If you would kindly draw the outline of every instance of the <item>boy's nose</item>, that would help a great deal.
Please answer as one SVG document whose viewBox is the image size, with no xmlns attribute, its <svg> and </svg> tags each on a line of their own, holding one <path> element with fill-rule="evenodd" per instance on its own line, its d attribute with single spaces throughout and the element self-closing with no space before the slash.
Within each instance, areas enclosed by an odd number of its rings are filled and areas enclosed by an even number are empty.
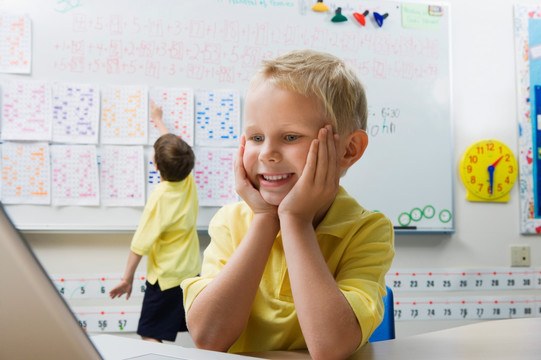
<svg viewBox="0 0 541 360">
<path fill-rule="evenodd" d="M 275 162 L 280 161 L 281 157 L 281 155 L 277 148 L 270 142 L 266 142 L 262 147 L 259 155 L 259 159 L 260 161 L 269 162 Z"/>
</svg>

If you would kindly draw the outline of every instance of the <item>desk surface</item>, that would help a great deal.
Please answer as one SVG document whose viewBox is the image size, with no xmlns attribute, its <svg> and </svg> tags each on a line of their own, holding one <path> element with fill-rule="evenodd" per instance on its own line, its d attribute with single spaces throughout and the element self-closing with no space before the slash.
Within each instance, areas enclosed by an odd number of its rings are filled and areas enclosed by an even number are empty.
<svg viewBox="0 0 541 360">
<path fill-rule="evenodd" d="M 172 360 L 176 359 L 181 360 L 193 359 L 202 360 L 243 360 L 256 359 L 239 355 L 189 348 L 171 344 L 165 344 L 118 336 L 110 335 L 96 335 L 91 337 L 92 342 L 100 353 L 104 360 L 125 360 L 130 359 L 134 360 L 138 359 L 157 360 Z"/>
<path fill-rule="evenodd" d="M 493 360 L 506 359 L 537 360 L 541 359 L 541 318 L 526 318 L 522 319 L 494 320 L 479 323 L 392 340 L 366 344 L 361 350 L 352 356 L 350 360 L 387 360 L 402 359 L 431 360 L 435 359 L 442 360 L 450 359 L 471 360 Z M 248 355 L 270 359 L 311 359 L 307 352 L 261 352 Z"/>
<path fill-rule="evenodd" d="M 492 360 L 503 359 L 541 359 L 541 318 L 526 318 L 524 319 L 494 320 L 409 337 L 369 344 L 363 347 L 353 358 L 366 360 L 375 359 L 404 359 L 406 354 L 411 354 L 417 360 L 428 359 L 488 359 Z"/>
<path fill-rule="evenodd" d="M 507 360 L 511 359 L 530 360 L 541 360 L 541 318 L 525 318 L 521 319 L 495 320 L 489 321 L 392 340 L 366 344 L 361 350 L 352 356 L 349 360 L 390 360 L 401 359 L 431 360 L 435 359 L 442 360 L 452 359 L 469 360 Z M 92 338 L 100 350 L 104 350 L 113 355 L 105 358 L 110 359 L 121 359 L 139 352 L 138 347 L 144 347 L 148 351 L 150 346 L 154 346 L 154 353 L 165 355 L 181 355 L 186 358 L 195 359 L 249 359 L 245 356 L 269 359 L 292 360 L 311 359 L 306 351 L 293 352 L 279 351 L 259 352 L 237 355 L 209 352 L 170 345 L 155 344 L 133 339 L 101 335 Z"/>
</svg>

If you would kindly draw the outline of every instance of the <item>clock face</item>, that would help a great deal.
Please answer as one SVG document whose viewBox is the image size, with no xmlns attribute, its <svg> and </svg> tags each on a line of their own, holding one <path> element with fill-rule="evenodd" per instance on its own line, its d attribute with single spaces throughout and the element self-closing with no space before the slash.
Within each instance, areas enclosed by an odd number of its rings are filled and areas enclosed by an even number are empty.
<svg viewBox="0 0 541 360">
<path fill-rule="evenodd" d="M 460 172 L 461 178 L 467 190 L 467 194 L 466 198 L 471 201 L 488 201 L 505 202 L 509 200 L 509 193 L 514 184 L 518 174 L 518 168 L 516 159 L 510 148 L 503 143 L 497 140 L 481 140 L 470 146 L 465 152 L 460 162 Z"/>
</svg>

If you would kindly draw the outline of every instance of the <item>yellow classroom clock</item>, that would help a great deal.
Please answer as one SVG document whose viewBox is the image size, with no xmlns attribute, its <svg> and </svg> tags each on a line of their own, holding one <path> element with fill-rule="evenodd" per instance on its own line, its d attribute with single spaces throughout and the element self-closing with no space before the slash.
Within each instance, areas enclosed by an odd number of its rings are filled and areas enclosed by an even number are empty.
<svg viewBox="0 0 541 360">
<path fill-rule="evenodd" d="M 470 201 L 487 202 L 507 202 L 510 198 L 509 194 L 516 180 L 518 173 L 518 167 L 515 155 L 507 145 L 500 141 L 491 139 L 481 140 L 471 145 L 464 153 L 460 162 L 460 175 L 463 183 L 467 191 L 466 199 Z"/>
</svg>

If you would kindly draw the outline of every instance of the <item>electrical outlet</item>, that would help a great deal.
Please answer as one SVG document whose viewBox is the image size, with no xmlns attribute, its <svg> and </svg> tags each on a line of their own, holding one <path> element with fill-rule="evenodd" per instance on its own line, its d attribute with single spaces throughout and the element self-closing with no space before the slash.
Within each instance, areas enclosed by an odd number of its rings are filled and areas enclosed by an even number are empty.
<svg viewBox="0 0 541 360">
<path fill-rule="evenodd" d="M 530 247 L 526 245 L 511 245 L 510 250 L 511 248 L 511 267 L 530 267 Z"/>
</svg>

